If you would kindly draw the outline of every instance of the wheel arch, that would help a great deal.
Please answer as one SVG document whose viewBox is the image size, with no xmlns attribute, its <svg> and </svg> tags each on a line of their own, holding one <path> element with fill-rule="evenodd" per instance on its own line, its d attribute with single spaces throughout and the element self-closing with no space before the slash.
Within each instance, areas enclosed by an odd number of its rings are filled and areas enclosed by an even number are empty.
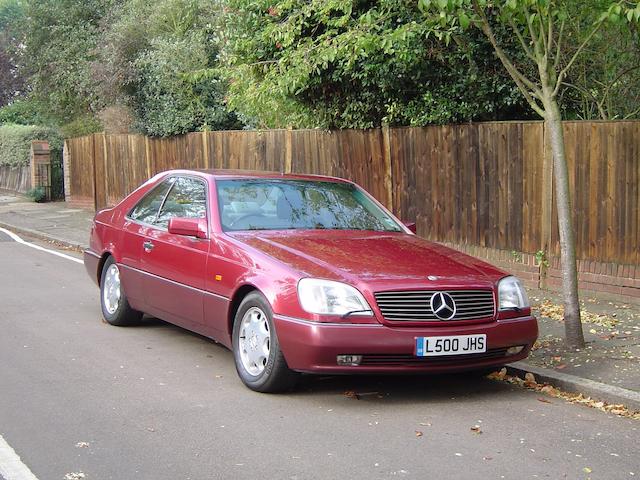
<svg viewBox="0 0 640 480">
<path fill-rule="evenodd" d="M 98 263 L 96 275 L 97 275 L 97 282 L 98 286 L 101 286 L 102 271 L 106 262 L 108 258 L 113 256 L 113 254 L 109 251 L 105 251 L 101 256 L 99 261 Z"/>
<path fill-rule="evenodd" d="M 233 331 L 233 327 L 235 319 L 236 314 L 242 302 L 246 296 L 250 293 L 255 291 L 261 294 L 266 297 L 262 291 L 256 286 L 252 284 L 243 284 L 236 290 L 231 298 L 228 311 L 227 326 L 227 332 L 230 337 Z"/>
</svg>

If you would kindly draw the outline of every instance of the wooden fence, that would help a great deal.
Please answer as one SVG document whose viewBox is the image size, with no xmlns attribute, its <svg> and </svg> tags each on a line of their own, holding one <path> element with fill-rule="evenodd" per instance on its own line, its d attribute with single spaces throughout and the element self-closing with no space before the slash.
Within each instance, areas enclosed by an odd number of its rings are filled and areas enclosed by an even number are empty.
<svg viewBox="0 0 640 480">
<path fill-rule="evenodd" d="M 550 153 L 546 147 L 543 122 L 500 122 L 431 127 L 333 131 L 307 130 L 236 131 L 194 133 L 168 139 L 157 139 L 136 135 L 94 135 L 67 140 L 68 195 L 71 200 L 101 208 L 115 203 L 153 174 L 170 168 L 229 168 L 324 174 L 348 178 L 358 182 L 403 219 L 417 221 L 419 235 L 436 241 L 526 253 L 544 251 L 551 255 L 559 254 L 557 220 L 551 183 L 553 173 Z M 640 264 L 640 122 L 565 122 L 564 127 L 574 204 L 577 251 L 579 259 L 633 265 Z"/>
<path fill-rule="evenodd" d="M 0 191 L 7 191 L 13 193 L 18 193 L 25 194 L 31 187 L 31 174 L 29 166 L 16 166 L 0 165 Z"/>
</svg>

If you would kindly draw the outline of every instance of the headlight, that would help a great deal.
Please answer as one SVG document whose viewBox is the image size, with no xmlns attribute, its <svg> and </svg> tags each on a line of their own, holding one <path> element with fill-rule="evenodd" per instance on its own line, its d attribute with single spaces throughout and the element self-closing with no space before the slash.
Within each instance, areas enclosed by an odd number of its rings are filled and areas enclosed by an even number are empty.
<svg viewBox="0 0 640 480">
<path fill-rule="evenodd" d="M 335 315 L 373 315 L 370 307 L 360 292 L 353 287 L 343 283 L 327 280 L 308 278 L 304 278 L 298 282 L 298 295 L 302 308 L 309 313 Z"/>
<path fill-rule="evenodd" d="M 521 309 L 528 308 L 530 305 L 525 289 L 519 279 L 513 276 L 502 278 L 498 285 L 498 292 L 499 310 Z"/>
</svg>

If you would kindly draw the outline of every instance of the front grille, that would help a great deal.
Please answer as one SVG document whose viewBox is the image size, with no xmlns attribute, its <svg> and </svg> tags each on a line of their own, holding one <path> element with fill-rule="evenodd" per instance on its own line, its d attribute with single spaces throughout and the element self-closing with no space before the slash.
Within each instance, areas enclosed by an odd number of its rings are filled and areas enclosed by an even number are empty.
<svg viewBox="0 0 640 480">
<path fill-rule="evenodd" d="M 375 293 L 376 302 L 384 318 L 389 321 L 443 321 L 434 314 L 430 306 L 431 298 L 438 291 L 388 291 Z M 495 309 L 493 291 L 489 290 L 451 290 L 446 292 L 452 297 L 456 305 L 456 313 L 449 321 L 477 319 L 482 319 L 494 316 Z"/>
<path fill-rule="evenodd" d="M 459 365 L 463 365 L 481 360 L 500 359 L 506 357 L 507 347 L 503 348 L 493 349 L 483 353 L 461 355 L 434 356 L 432 357 L 418 357 L 413 355 L 399 354 L 363 354 L 360 366 L 422 366 L 447 364 L 452 366 Z"/>
</svg>

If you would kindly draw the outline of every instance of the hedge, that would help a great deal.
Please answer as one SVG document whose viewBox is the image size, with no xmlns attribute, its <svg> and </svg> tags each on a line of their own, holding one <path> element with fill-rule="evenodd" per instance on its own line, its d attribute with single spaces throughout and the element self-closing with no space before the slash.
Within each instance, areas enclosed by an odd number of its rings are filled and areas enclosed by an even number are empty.
<svg viewBox="0 0 640 480">
<path fill-rule="evenodd" d="M 50 149 L 54 151 L 62 149 L 63 140 L 59 133 L 56 129 L 49 127 L 16 125 L 12 124 L 0 125 L 0 166 L 4 165 L 17 166 L 27 165 L 29 162 L 31 143 L 32 140 L 45 140 L 49 141 Z"/>
</svg>

